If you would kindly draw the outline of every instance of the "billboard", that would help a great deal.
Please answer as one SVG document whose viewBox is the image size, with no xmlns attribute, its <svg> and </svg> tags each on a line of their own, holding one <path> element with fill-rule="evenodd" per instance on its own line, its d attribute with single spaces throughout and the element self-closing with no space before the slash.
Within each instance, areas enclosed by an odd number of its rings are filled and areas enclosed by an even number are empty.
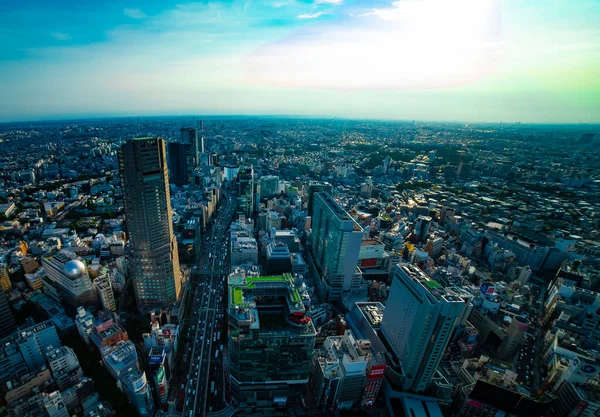
<svg viewBox="0 0 600 417">
<path fill-rule="evenodd" d="M 373 267 L 377 266 L 378 259 L 376 258 L 369 258 L 367 259 L 362 259 L 360 262 L 360 266 L 363 267 Z"/>
<path fill-rule="evenodd" d="M 378 379 L 383 377 L 386 367 L 385 363 L 380 365 L 374 365 L 370 370 L 368 375 L 368 379 Z"/>
<path fill-rule="evenodd" d="M 487 295 L 491 295 L 493 294 L 495 289 L 494 285 L 490 283 L 485 282 L 481 284 L 480 290 L 482 294 Z"/>
</svg>

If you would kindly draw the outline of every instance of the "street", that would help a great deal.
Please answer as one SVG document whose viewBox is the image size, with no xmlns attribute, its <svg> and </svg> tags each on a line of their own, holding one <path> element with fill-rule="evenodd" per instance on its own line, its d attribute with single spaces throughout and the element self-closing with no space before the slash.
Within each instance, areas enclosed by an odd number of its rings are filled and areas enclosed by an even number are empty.
<svg viewBox="0 0 600 417">
<path fill-rule="evenodd" d="M 227 303 L 226 294 L 229 269 L 227 264 L 228 252 L 228 228 L 235 210 L 235 198 L 224 193 L 222 206 L 209 234 L 203 240 L 203 262 L 198 263 L 200 269 L 192 271 L 200 276 L 193 295 L 193 304 L 189 330 L 189 342 L 186 348 L 187 382 L 182 388 L 186 390 L 183 408 L 183 417 L 203 416 L 208 412 L 218 412 L 227 407 L 223 358 L 227 341 L 225 318 Z"/>
</svg>

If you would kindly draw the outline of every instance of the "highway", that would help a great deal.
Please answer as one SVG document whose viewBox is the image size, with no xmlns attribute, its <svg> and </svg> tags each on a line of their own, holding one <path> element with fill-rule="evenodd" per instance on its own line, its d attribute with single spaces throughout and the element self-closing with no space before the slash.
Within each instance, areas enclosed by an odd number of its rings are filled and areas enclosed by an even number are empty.
<svg viewBox="0 0 600 417">
<path fill-rule="evenodd" d="M 203 416 L 210 412 L 218 412 L 229 406 L 225 400 L 225 381 L 223 355 L 226 350 L 226 331 L 225 318 L 227 301 L 225 293 L 227 289 L 228 263 L 228 230 L 235 211 L 235 197 L 224 193 L 223 202 L 210 232 L 203 239 L 202 262 L 198 262 L 194 273 L 199 274 L 198 284 L 194 292 L 192 315 L 188 334 L 190 342 L 187 347 L 186 358 L 189 365 L 183 405 L 183 417 Z"/>
</svg>

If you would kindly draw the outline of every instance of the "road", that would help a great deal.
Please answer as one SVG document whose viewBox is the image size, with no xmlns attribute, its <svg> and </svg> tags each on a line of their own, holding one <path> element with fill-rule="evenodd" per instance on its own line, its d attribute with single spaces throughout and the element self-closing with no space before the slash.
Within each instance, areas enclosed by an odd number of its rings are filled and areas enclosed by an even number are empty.
<svg viewBox="0 0 600 417">
<path fill-rule="evenodd" d="M 199 262 L 194 273 L 199 275 L 198 283 L 193 295 L 192 315 L 188 334 L 190 342 L 187 347 L 186 355 L 188 366 L 187 381 L 183 406 L 183 417 L 203 416 L 208 412 L 218 412 L 229 406 L 225 400 L 225 387 L 226 379 L 224 374 L 223 355 L 225 351 L 226 338 L 225 314 L 227 305 L 226 292 L 227 286 L 226 282 L 229 271 L 228 262 L 228 229 L 235 211 L 235 198 L 224 192 L 223 201 L 211 230 L 203 239 L 203 262 Z"/>
</svg>

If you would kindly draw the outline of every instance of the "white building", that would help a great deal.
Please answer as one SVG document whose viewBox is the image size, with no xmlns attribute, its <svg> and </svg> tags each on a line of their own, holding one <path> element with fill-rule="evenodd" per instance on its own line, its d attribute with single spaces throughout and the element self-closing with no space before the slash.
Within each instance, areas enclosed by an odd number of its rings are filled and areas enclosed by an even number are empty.
<svg viewBox="0 0 600 417">
<path fill-rule="evenodd" d="M 407 264 L 398 264 L 394 272 L 393 281 L 382 322 L 381 331 L 401 363 L 404 375 L 403 389 L 418 392 L 426 391 L 435 373 L 458 321 L 462 320 L 469 305 L 464 298 L 449 289 L 445 289 L 438 283 L 427 276 L 417 267 Z"/>
</svg>

